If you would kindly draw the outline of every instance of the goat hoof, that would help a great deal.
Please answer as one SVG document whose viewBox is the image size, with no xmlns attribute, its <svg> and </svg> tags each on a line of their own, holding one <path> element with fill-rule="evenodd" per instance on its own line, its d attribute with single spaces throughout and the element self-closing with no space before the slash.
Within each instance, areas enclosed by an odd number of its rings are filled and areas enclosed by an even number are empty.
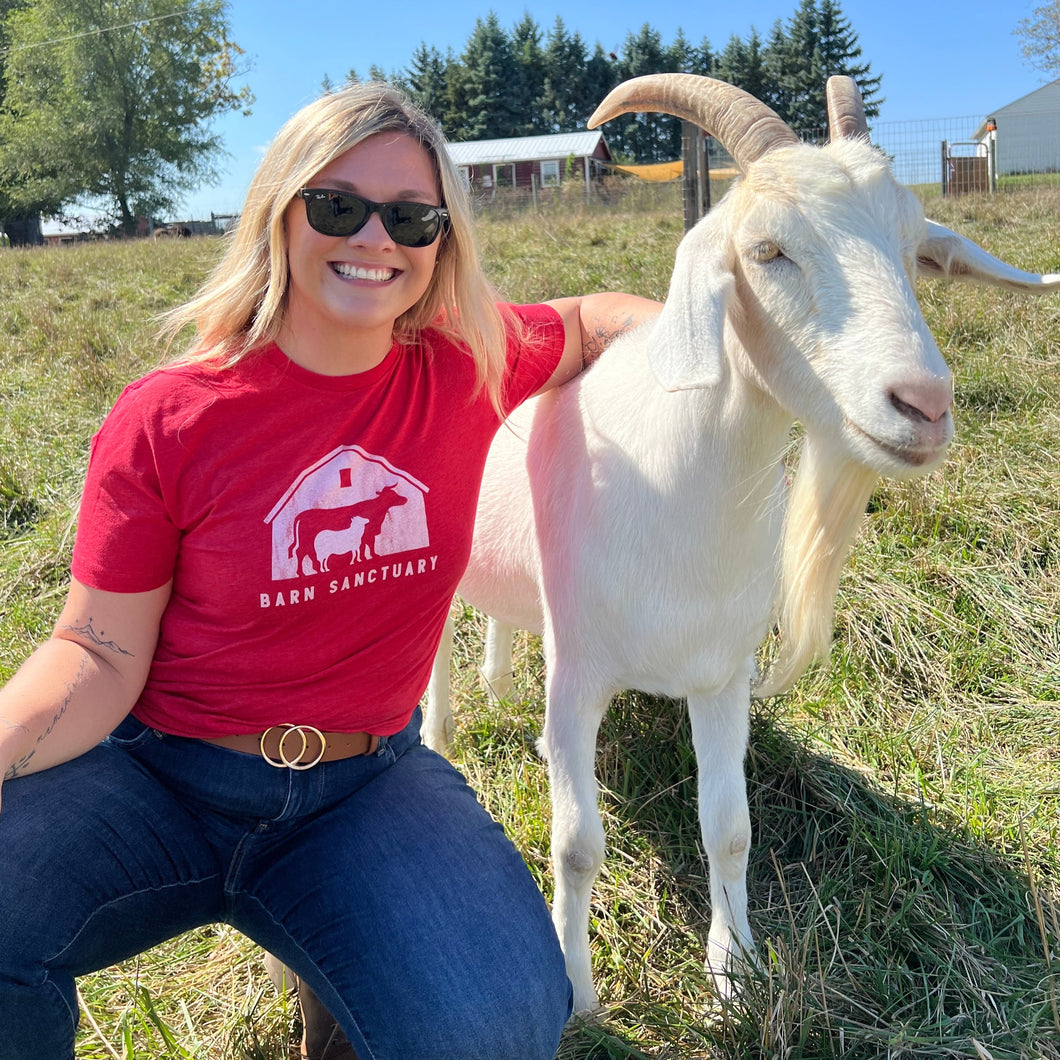
<svg viewBox="0 0 1060 1060">
<path fill-rule="evenodd" d="M 515 697 L 514 677 L 512 673 L 503 674 L 492 678 L 483 673 L 483 678 L 486 689 L 491 702 L 498 703 L 513 702 Z"/>
<path fill-rule="evenodd" d="M 597 1021 L 602 1015 L 605 1009 L 600 1003 L 595 991 L 591 988 L 586 992 L 575 987 L 572 1019 L 577 1019 L 581 1021 Z"/>
<path fill-rule="evenodd" d="M 760 966 L 754 950 L 741 947 L 735 951 L 728 946 L 712 941 L 708 946 L 708 956 L 705 962 L 705 969 L 713 982 L 715 996 L 722 1002 L 732 1001 L 739 998 L 741 976 L 752 972 Z"/>
<path fill-rule="evenodd" d="M 430 750 L 447 757 L 455 732 L 455 719 L 450 715 L 440 724 L 433 724 L 423 729 L 422 736 L 423 742 Z"/>
</svg>

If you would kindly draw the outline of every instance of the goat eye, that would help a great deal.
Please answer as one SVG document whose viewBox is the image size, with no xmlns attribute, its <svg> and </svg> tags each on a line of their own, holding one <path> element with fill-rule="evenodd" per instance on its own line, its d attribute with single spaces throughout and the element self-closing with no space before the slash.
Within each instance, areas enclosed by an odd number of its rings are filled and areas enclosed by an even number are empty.
<svg viewBox="0 0 1060 1060">
<path fill-rule="evenodd" d="M 750 259 L 756 263 L 762 264 L 771 262 L 783 257 L 782 251 L 778 245 L 769 241 L 762 241 L 752 246 L 749 253 Z"/>
</svg>

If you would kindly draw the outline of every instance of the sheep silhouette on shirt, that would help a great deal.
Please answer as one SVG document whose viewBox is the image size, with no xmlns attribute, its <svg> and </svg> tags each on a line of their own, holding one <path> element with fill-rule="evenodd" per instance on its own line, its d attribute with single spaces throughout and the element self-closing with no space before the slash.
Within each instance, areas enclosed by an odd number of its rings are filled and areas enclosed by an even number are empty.
<svg viewBox="0 0 1060 1060">
<path fill-rule="evenodd" d="M 327 508 L 311 508 L 299 513 L 295 519 L 293 540 L 287 556 L 295 558 L 299 573 L 318 573 L 317 564 L 321 573 L 328 571 L 335 556 L 349 555 L 349 565 L 376 557 L 377 540 L 387 516 L 392 508 L 406 504 L 408 499 L 397 492 L 395 485 L 384 486 L 373 496 L 346 506 Z"/>
</svg>

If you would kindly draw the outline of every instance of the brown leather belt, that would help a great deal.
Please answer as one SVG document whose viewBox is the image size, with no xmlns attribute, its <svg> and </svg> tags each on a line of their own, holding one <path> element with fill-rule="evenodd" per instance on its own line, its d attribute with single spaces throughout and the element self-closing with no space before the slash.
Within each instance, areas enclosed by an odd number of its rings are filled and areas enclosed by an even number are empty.
<svg viewBox="0 0 1060 1060">
<path fill-rule="evenodd" d="M 278 768 L 306 770 L 321 762 L 327 762 L 374 753 L 378 746 L 379 736 L 363 732 L 348 733 L 340 732 L 323 732 L 311 725 L 282 724 L 273 726 L 261 733 L 243 734 L 209 738 L 205 741 L 225 748 L 251 754 L 258 754 L 268 763 Z"/>
</svg>

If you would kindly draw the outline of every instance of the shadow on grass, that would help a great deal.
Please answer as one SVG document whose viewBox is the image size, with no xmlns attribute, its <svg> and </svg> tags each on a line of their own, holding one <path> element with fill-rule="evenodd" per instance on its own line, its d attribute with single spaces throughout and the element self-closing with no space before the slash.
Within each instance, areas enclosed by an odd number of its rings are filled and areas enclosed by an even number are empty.
<svg viewBox="0 0 1060 1060">
<path fill-rule="evenodd" d="M 746 770 L 755 838 L 749 870 L 750 913 L 761 965 L 741 975 L 737 1001 L 718 1002 L 703 971 L 710 904 L 706 862 L 699 845 L 694 754 L 684 705 L 631 693 L 617 698 L 601 729 L 597 762 L 610 853 L 594 893 L 592 926 L 595 973 L 606 1010 L 596 1023 L 571 1025 L 558 1056 L 563 1060 L 639 1057 L 949 1057 L 1060 1057 L 1059 980 L 1048 954 L 1060 941 L 1055 907 L 1031 889 L 1027 872 L 974 839 L 959 823 L 944 821 L 928 806 L 882 793 L 865 777 L 794 739 L 764 707 L 756 712 Z M 534 737 L 515 721 L 506 738 L 529 746 Z"/>
</svg>

